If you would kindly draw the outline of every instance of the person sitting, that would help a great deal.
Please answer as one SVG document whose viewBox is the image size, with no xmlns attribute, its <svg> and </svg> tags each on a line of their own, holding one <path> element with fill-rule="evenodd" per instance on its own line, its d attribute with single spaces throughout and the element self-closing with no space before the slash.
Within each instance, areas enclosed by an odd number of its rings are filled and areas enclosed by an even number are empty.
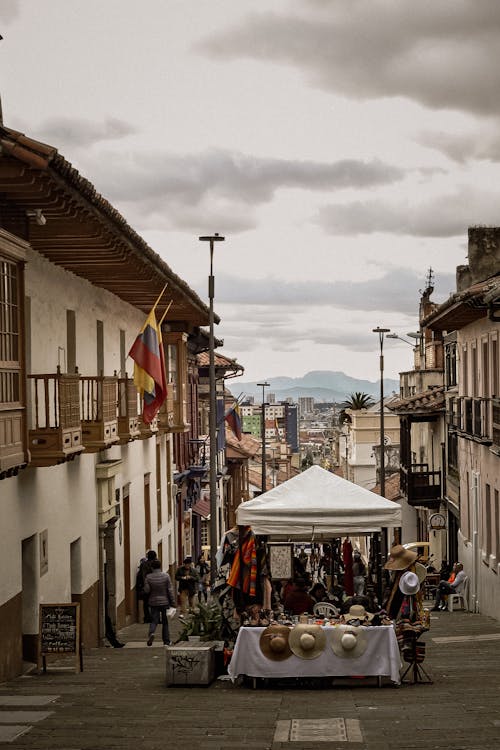
<svg viewBox="0 0 500 750">
<path fill-rule="evenodd" d="M 307 592 L 307 586 L 306 581 L 302 578 L 297 578 L 293 587 L 286 595 L 283 602 L 284 610 L 294 615 L 300 615 L 307 612 L 312 613 L 314 604 L 315 602 Z"/>
<path fill-rule="evenodd" d="M 310 589 L 309 593 L 310 597 L 314 600 L 315 603 L 322 602 L 328 602 L 330 601 L 325 587 L 322 583 L 318 582 Z"/>
<path fill-rule="evenodd" d="M 457 562 L 454 567 L 455 577 L 454 581 L 450 583 L 446 581 L 440 581 L 436 593 L 436 597 L 434 605 L 431 611 L 446 610 L 446 606 L 443 600 L 446 595 L 456 593 L 461 593 L 464 582 L 467 577 L 463 569 L 462 563 Z"/>
</svg>

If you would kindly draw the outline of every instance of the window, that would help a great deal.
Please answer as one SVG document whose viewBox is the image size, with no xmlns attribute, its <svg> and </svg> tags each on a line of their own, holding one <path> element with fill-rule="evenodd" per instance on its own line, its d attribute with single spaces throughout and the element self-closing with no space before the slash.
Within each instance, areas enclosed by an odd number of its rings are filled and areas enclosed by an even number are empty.
<svg viewBox="0 0 500 750">
<path fill-rule="evenodd" d="M 500 503 L 499 492 L 496 488 L 494 491 L 494 506 L 493 510 L 494 528 L 494 533 L 493 552 L 498 562 L 500 555 Z"/>
<path fill-rule="evenodd" d="M 457 385 L 457 374 L 456 369 L 457 365 L 456 348 L 456 341 L 446 345 L 445 352 L 445 362 L 446 384 L 447 387 L 452 387 Z"/>
<path fill-rule="evenodd" d="M 447 447 L 448 471 L 458 473 L 458 437 L 456 431 L 449 431 L 447 436 L 448 440 Z"/>
<path fill-rule="evenodd" d="M 20 334 L 20 310 L 19 306 L 20 276 L 18 265 L 0 256 L 0 405 L 19 405 L 21 400 L 21 389 Z"/>
</svg>

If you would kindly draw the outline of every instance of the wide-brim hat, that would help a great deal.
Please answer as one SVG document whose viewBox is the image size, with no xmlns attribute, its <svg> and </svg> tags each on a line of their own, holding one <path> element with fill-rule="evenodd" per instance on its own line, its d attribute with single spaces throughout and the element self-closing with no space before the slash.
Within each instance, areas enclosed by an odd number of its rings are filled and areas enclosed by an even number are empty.
<svg viewBox="0 0 500 750">
<path fill-rule="evenodd" d="M 356 658 L 360 656 L 366 651 L 367 645 L 367 640 L 366 635 L 362 628 L 350 626 L 336 626 L 333 631 L 331 637 L 331 645 L 335 655 L 344 658 Z"/>
<path fill-rule="evenodd" d="M 268 659 L 275 661 L 281 661 L 289 658 L 292 654 L 289 643 L 290 630 L 287 626 L 281 625 L 272 625 L 265 628 L 260 637 L 259 643 L 261 651 Z"/>
<path fill-rule="evenodd" d="M 353 619 L 358 619 L 361 621 L 366 620 L 371 621 L 375 615 L 366 611 L 364 606 L 359 604 L 353 604 L 346 615 L 346 620 Z"/>
<path fill-rule="evenodd" d="M 292 651 L 296 656 L 305 659 L 313 659 L 318 657 L 324 650 L 326 643 L 326 637 L 325 633 L 319 625 L 311 624 L 297 624 L 291 631 L 289 637 L 289 644 Z"/>
<path fill-rule="evenodd" d="M 427 574 L 427 569 L 422 563 L 418 562 L 416 563 L 415 564 L 415 572 L 418 577 L 420 584 L 421 584 L 425 581 Z"/>
<path fill-rule="evenodd" d="M 410 566 L 418 557 L 417 553 L 411 550 L 407 549 L 401 545 L 397 545 L 390 550 L 390 556 L 388 560 L 384 565 L 384 569 L 391 570 L 404 570 Z"/>
<path fill-rule="evenodd" d="M 405 595 L 413 595 L 417 593 L 420 589 L 420 582 L 417 574 L 409 571 L 402 574 L 399 581 L 399 588 L 401 592 Z"/>
</svg>

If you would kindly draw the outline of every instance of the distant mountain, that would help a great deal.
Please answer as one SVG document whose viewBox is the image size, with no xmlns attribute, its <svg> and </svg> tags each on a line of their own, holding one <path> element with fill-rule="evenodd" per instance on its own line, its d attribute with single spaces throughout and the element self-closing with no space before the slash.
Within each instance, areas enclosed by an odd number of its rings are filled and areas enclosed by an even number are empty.
<svg viewBox="0 0 500 750">
<path fill-rule="evenodd" d="M 299 378 L 293 378 L 282 376 L 265 379 L 271 386 L 264 391 L 274 393 L 278 402 L 291 397 L 295 402 L 300 397 L 312 397 L 319 402 L 343 402 L 351 394 L 359 391 L 370 395 L 377 401 L 380 393 L 380 381 L 371 381 L 353 378 L 342 372 L 330 371 L 312 371 Z M 244 382 L 235 380 L 227 382 L 227 386 L 233 395 L 237 396 L 241 393 L 254 397 L 257 402 L 262 400 L 262 387 L 257 386 L 257 382 Z M 384 379 L 384 394 L 389 395 L 393 392 L 399 393 L 399 380 Z"/>
</svg>

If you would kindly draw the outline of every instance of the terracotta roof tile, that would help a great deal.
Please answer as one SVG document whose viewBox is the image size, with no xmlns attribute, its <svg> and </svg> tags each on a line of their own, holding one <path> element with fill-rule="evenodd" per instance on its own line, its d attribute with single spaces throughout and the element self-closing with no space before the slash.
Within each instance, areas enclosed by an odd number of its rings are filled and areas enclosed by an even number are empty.
<svg viewBox="0 0 500 750">
<path fill-rule="evenodd" d="M 425 391 L 405 399 L 400 399 L 391 404 L 390 409 L 395 412 L 404 414 L 411 413 L 428 412 L 443 411 L 445 406 L 445 386 L 440 386 L 431 388 Z"/>
</svg>

